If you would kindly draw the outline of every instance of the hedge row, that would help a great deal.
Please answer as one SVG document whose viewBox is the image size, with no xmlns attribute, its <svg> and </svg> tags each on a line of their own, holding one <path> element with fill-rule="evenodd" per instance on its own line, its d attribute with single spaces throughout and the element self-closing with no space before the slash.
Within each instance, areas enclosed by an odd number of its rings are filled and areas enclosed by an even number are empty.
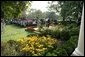
<svg viewBox="0 0 85 57">
<path fill-rule="evenodd" d="M 78 36 L 72 36 L 69 40 L 65 42 L 66 43 L 61 46 L 53 50 L 46 52 L 45 56 L 70 56 L 77 46 L 78 38 Z"/>
</svg>

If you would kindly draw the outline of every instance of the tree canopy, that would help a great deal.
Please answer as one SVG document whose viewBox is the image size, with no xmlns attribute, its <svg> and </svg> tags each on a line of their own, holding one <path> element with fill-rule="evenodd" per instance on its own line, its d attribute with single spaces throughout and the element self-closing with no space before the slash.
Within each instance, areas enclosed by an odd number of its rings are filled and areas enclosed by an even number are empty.
<svg viewBox="0 0 85 57">
<path fill-rule="evenodd" d="M 56 16 L 55 12 L 49 12 L 48 17 L 48 18 L 54 20 L 52 19 L 57 19 L 57 14 Z"/>
<path fill-rule="evenodd" d="M 39 10 L 33 9 L 29 12 L 28 17 L 29 18 L 33 18 L 40 19 L 44 19 L 48 18 L 52 20 L 55 19 L 57 19 L 57 14 L 56 16 L 55 12 L 47 12 L 49 11 L 43 12 Z"/>
<path fill-rule="evenodd" d="M 63 20 L 64 22 L 66 18 L 67 19 L 69 16 L 73 18 L 71 19 L 79 19 L 81 17 L 83 5 L 83 1 L 57 1 L 59 2 L 55 4 L 54 5 L 55 1 L 52 1 L 50 7 L 49 8 L 56 11 L 57 12 L 61 11 L 60 12 L 60 14 L 63 18 Z"/>
<path fill-rule="evenodd" d="M 29 13 L 28 16 L 28 18 L 33 18 L 40 19 L 44 18 L 43 13 L 41 10 L 32 9 Z"/>
<path fill-rule="evenodd" d="M 22 11 L 26 10 L 31 4 L 31 2 L 29 1 L 1 1 L 1 11 L 2 17 L 6 19 L 13 18 L 17 18 L 21 16 Z"/>
</svg>

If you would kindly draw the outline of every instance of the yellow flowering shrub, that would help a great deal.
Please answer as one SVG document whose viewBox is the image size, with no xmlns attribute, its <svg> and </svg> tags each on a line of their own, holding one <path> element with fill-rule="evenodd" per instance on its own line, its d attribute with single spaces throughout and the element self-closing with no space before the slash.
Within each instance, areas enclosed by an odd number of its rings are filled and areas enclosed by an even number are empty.
<svg viewBox="0 0 85 57">
<path fill-rule="evenodd" d="M 43 36 L 41 37 L 37 35 L 38 36 L 32 36 L 18 39 L 17 41 L 19 44 L 20 49 L 18 49 L 22 52 L 24 52 L 32 55 L 33 56 L 37 56 L 41 55 L 41 53 L 46 51 L 50 48 L 52 48 L 56 45 L 57 45 L 58 42 L 57 39 L 51 38 L 48 34 L 47 37 Z"/>
</svg>

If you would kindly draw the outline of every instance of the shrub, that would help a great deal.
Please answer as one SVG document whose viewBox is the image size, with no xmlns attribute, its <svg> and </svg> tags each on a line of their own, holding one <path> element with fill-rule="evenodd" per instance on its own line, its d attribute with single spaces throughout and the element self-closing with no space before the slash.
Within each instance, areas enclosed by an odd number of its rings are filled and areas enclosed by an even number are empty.
<svg viewBox="0 0 85 57">
<path fill-rule="evenodd" d="M 71 55 L 73 51 L 74 51 L 77 46 L 78 37 L 77 36 L 73 36 L 60 48 L 64 48 L 69 56 L 70 55 Z"/>
<path fill-rule="evenodd" d="M 4 42 L 5 46 L 2 47 L 5 49 L 1 49 L 1 56 L 18 56 L 19 53 L 16 51 L 14 46 L 10 46 L 10 44 L 8 43 L 5 44 Z"/>
<path fill-rule="evenodd" d="M 70 56 L 77 46 L 78 38 L 78 36 L 72 36 L 69 40 L 64 43 L 64 44 L 57 48 L 55 48 L 52 50 L 48 51 L 45 55 L 46 56 L 55 56 L 53 55 L 58 56 Z"/>
<path fill-rule="evenodd" d="M 41 35 L 40 33 L 41 36 L 51 35 L 51 33 L 52 33 L 50 29 L 46 29 L 42 31 L 40 31 Z"/>
<path fill-rule="evenodd" d="M 45 36 L 40 37 L 38 36 L 30 36 L 30 37 L 18 39 L 17 41 L 18 41 L 20 49 L 19 47 L 19 49 L 20 53 L 21 51 L 23 55 L 24 53 L 25 57 L 26 55 L 30 56 L 28 55 L 33 56 L 38 56 L 43 54 L 44 51 L 45 53 L 45 51 L 50 49 L 54 47 L 54 45 L 55 47 L 58 41 L 55 39 L 53 39 L 49 36 L 45 37 Z"/>
<path fill-rule="evenodd" d="M 48 29 L 41 31 L 41 34 L 44 35 L 50 35 L 51 37 L 63 40 L 67 41 L 68 39 L 69 41 L 70 36 L 70 32 L 67 27 L 64 27 L 61 25 L 59 26 L 54 29 Z M 63 28 L 62 29 L 62 27 L 63 27 Z"/>
<path fill-rule="evenodd" d="M 57 56 L 68 56 L 68 55 L 65 49 L 61 48 L 57 48 L 57 49 L 53 51 L 56 55 L 57 53 Z"/>
<path fill-rule="evenodd" d="M 70 28 L 77 27 L 77 24 L 75 23 L 70 23 L 72 24 L 68 24 L 69 29 Z M 69 25 L 70 25 L 70 26 L 69 27 Z"/>
<path fill-rule="evenodd" d="M 61 48 L 56 48 L 56 49 L 49 51 L 44 55 L 46 56 L 68 56 L 68 55 L 65 49 Z"/>
<path fill-rule="evenodd" d="M 60 29 L 46 29 L 42 31 L 41 30 L 41 35 L 45 35 L 43 36 L 49 35 L 54 38 L 60 38 Z"/>
<path fill-rule="evenodd" d="M 11 46 L 16 46 L 17 44 L 18 43 L 14 40 L 10 40 L 6 42 Z"/>
<path fill-rule="evenodd" d="M 49 52 L 44 56 L 57 56 L 57 54 Z"/>
<path fill-rule="evenodd" d="M 51 32 L 50 32 L 52 37 L 59 39 L 60 37 L 60 30 L 59 29 L 55 30 L 53 31 L 52 29 Z"/>
<path fill-rule="evenodd" d="M 4 50 L 7 44 L 6 42 L 1 42 L 1 51 L 5 51 Z"/>
<path fill-rule="evenodd" d="M 70 30 L 70 36 L 80 35 L 79 34 L 79 27 L 75 27 L 71 29 Z"/>
<path fill-rule="evenodd" d="M 61 40 L 65 40 L 66 41 L 70 39 L 70 33 L 68 29 L 69 28 L 64 27 L 66 28 L 62 28 L 64 29 L 60 32 L 60 38 Z"/>
</svg>

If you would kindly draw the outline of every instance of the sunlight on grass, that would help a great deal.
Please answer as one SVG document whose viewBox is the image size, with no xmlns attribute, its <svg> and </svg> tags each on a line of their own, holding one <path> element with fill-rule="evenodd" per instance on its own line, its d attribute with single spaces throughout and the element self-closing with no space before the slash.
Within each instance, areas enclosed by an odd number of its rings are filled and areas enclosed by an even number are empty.
<svg viewBox="0 0 85 57">
<path fill-rule="evenodd" d="M 30 32 L 26 32 L 24 28 L 22 28 L 12 25 L 7 25 L 5 28 L 4 34 L 3 32 L 1 35 L 1 41 L 7 41 L 11 39 L 12 40 L 17 40 L 19 38 L 25 37 L 30 34 L 32 33 Z"/>
</svg>

